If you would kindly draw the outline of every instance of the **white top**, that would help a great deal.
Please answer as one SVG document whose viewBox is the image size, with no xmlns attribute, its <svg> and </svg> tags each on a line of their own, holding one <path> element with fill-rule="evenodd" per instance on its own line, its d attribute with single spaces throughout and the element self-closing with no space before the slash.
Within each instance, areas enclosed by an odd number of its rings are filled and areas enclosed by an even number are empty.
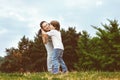
<svg viewBox="0 0 120 80">
<path fill-rule="evenodd" d="M 61 35 L 60 31 L 54 30 L 50 30 L 52 31 L 47 32 L 48 36 L 50 36 L 52 39 L 54 49 L 58 48 L 59 49 L 63 49 L 64 51 L 63 43 L 62 42 Z"/>
<path fill-rule="evenodd" d="M 47 53 L 48 54 L 54 53 L 53 52 L 53 46 L 51 38 L 49 36 L 48 41 L 45 45 Z"/>
</svg>

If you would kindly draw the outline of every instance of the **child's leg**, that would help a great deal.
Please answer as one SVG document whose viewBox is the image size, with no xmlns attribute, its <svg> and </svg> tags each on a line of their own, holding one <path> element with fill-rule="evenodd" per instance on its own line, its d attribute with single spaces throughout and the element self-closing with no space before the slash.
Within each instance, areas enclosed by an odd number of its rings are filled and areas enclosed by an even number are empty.
<svg viewBox="0 0 120 80">
<path fill-rule="evenodd" d="M 62 68 L 62 72 L 67 72 L 68 70 L 66 65 L 62 57 L 63 55 L 63 50 L 60 50 L 60 56 L 58 58 L 60 64 Z"/>
<path fill-rule="evenodd" d="M 58 49 L 54 49 L 52 57 L 52 64 L 53 68 L 52 73 L 55 74 L 59 73 L 59 65 L 58 58 L 60 53 Z"/>
</svg>

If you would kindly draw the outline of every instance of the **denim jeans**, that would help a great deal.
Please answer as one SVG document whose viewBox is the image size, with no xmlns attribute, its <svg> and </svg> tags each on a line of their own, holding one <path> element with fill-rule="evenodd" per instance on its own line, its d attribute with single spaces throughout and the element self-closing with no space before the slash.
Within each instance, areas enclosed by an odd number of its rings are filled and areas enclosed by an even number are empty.
<svg viewBox="0 0 120 80">
<path fill-rule="evenodd" d="M 52 65 L 53 63 L 52 67 L 53 65 L 52 69 L 52 73 L 58 73 L 59 71 L 59 66 L 61 66 L 62 70 L 62 72 L 66 72 L 67 71 L 67 67 L 64 61 L 63 60 L 62 55 L 63 57 L 63 50 L 61 49 L 54 49 L 53 51 L 52 60 Z"/>
</svg>

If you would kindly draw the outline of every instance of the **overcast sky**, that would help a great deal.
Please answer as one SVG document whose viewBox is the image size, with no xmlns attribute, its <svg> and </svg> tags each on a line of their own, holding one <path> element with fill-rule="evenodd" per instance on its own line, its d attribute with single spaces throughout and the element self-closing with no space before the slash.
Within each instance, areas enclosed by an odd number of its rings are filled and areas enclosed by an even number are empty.
<svg viewBox="0 0 120 80">
<path fill-rule="evenodd" d="M 95 25 L 96 26 L 101 27 L 101 23 L 106 23 L 108 22 L 107 19 L 111 19 L 111 20 L 115 19 L 119 21 L 118 22 L 120 21 L 120 9 L 119 11 L 120 5 L 120 0 L 0 0 L 0 56 L 4 56 L 6 55 L 5 50 L 5 48 L 9 48 L 13 47 L 17 48 L 18 45 L 17 45 L 20 40 L 24 35 L 30 39 L 32 41 L 39 28 L 39 25 L 40 21 L 45 20 L 49 22 L 52 20 L 58 20 L 60 23 L 62 28 L 66 29 L 69 27 L 76 27 L 76 30 L 79 32 L 83 30 L 86 30 L 91 36 L 95 36 L 96 31 L 95 29 L 91 27 L 91 25 Z"/>
</svg>

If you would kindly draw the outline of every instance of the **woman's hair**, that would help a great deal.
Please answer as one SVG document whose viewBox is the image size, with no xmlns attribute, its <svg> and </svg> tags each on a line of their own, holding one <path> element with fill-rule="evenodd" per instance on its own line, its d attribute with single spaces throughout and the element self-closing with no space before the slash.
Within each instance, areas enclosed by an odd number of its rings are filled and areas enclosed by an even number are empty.
<svg viewBox="0 0 120 80">
<path fill-rule="evenodd" d="M 42 32 L 41 29 L 39 29 L 38 34 L 40 36 L 42 36 Z"/>
<path fill-rule="evenodd" d="M 45 31 L 46 33 L 47 31 L 43 28 L 42 24 L 47 21 L 41 21 L 40 24 L 41 29 Z"/>
<path fill-rule="evenodd" d="M 42 24 L 47 21 L 42 21 L 40 22 L 40 26 L 43 30 L 43 28 Z M 42 33 L 41 29 L 39 29 L 38 34 L 40 37 L 42 34 Z"/>
<path fill-rule="evenodd" d="M 60 31 L 60 23 L 58 21 L 54 20 L 49 23 L 54 27 L 55 27 L 56 30 Z"/>
</svg>

